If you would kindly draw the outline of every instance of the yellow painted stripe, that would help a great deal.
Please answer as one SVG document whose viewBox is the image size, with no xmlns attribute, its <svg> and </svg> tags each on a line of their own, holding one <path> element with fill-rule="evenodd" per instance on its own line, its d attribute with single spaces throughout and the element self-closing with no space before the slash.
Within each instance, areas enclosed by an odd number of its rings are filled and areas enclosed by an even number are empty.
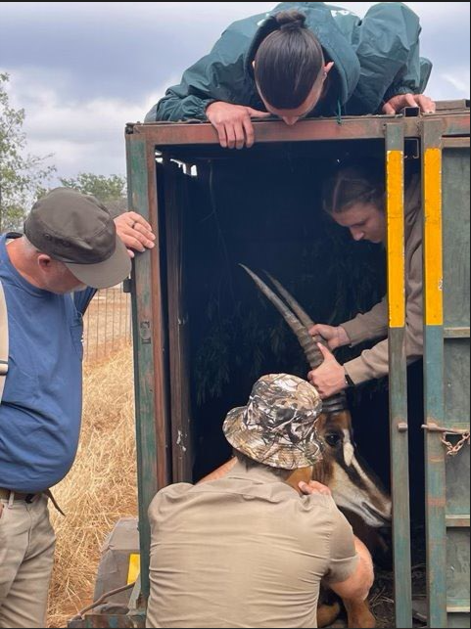
<svg viewBox="0 0 471 629">
<path fill-rule="evenodd" d="M 438 148 L 426 149 L 425 158 L 425 290 L 425 317 L 427 326 L 443 326 L 444 322 L 443 280 L 444 276 L 443 265 L 443 205 L 442 196 L 443 192 L 442 185 L 442 151 Z"/>
<path fill-rule="evenodd" d="M 136 582 L 139 576 L 140 572 L 140 555 L 136 554 L 131 554 L 129 561 L 128 577 L 127 584 L 129 585 Z"/>
<path fill-rule="evenodd" d="M 388 288 L 389 310 L 389 322 L 390 328 L 404 328 L 406 323 L 405 314 L 405 222 L 404 199 L 404 155 L 402 151 L 389 151 L 387 165 L 387 211 L 388 233 Z"/>
</svg>

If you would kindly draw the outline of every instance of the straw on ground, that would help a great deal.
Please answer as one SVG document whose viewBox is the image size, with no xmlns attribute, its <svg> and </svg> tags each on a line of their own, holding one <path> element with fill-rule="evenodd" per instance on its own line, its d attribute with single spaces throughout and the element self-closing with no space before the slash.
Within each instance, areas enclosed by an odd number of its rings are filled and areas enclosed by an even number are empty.
<svg viewBox="0 0 471 629">
<path fill-rule="evenodd" d="M 132 352 L 130 347 L 126 347 L 105 363 L 86 366 L 84 377 L 84 402 L 83 425 L 78 455 L 73 470 L 61 484 L 54 489 L 54 494 L 66 515 L 65 519 L 51 509 L 57 537 L 56 561 L 51 588 L 48 623 L 50 627 L 65 627 L 67 620 L 91 601 L 101 548 L 106 537 L 120 518 L 137 515 L 136 464 L 134 425 Z"/>
</svg>

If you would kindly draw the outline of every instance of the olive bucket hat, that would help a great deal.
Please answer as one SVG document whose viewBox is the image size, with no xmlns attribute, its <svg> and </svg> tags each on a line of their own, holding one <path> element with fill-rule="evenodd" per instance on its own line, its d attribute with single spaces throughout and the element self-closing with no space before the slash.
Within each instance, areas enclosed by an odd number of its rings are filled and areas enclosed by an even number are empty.
<svg viewBox="0 0 471 629">
<path fill-rule="evenodd" d="M 232 410 L 226 418 L 223 429 L 226 438 L 233 447 L 255 461 L 274 468 L 292 470 L 310 467 L 322 458 L 322 447 L 316 432 L 317 420 L 322 411 L 322 402 L 316 389 L 306 381 L 291 375 L 282 374 L 264 376 L 254 386 L 247 406 Z"/>
<path fill-rule="evenodd" d="M 97 289 L 109 288 L 122 282 L 131 272 L 131 260 L 126 248 L 117 234 L 114 221 L 107 208 L 94 197 L 85 195 L 67 188 L 56 188 L 34 205 L 24 224 L 24 233 L 28 240 L 41 252 L 65 264 L 70 271 L 80 282 Z"/>
</svg>

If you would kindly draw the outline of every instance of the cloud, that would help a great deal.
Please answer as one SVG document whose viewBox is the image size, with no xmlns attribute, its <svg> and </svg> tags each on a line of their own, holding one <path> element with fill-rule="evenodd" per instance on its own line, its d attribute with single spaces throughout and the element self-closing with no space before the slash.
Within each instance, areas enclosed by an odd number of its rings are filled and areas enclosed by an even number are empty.
<svg viewBox="0 0 471 629">
<path fill-rule="evenodd" d="M 66 95 L 77 99 L 107 97 L 142 100 L 172 75 L 179 78 L 185 69 L 209 51 L 223 29 L 232 21 L 274 7 L 273 3 L 206 3 L 114 3 L 110 12 L 110 3 L 2 3 L 2 19 L 0 23 L 0 57 L 4 66 L 14 69 L 29 67 L 34 63 L 38 71 L 47 68 L 59 74 L 69 73 Z M 447 69 L 453 73 L 456 63 L 469 63 L 469 3 L 457 2 L 444 5 L 440 3 L 409 3 L 422 17 L 423 31 L 421 39 L 422 53 L 434 60 L 438 75 Z M 374 3 L 347 3 L 341 3 L 361 15 Z"/>
<path fill-rule="evenodd" d="M 145 113 L 163 94 L 165 88 L 149 94 L 145 100 L 139 103 L 121 99 L 99 98 L 83 100 L 64 99 L 61 88 L 67 84 L 67 77 L 57 77 L 56 81 L 48 80 L 46 71 L 39 75 L 33 69 L 16 72 L 11 78 L 9 89 L 11 105 L 16 108 L 23 107 L 26 111 L 26 118 L 24 128 L 28 138 L 28 150 L 33 154 L 39 155 L 54 154 L 52 161 L 57 167 L 59 177 L 75 176 L 79 171 L 105 175 L 114 174 L 123 174 L 125 170 L 124 130 L 126 122 L 136 122 L 143 119 Z"/>
<path fill-rule="evenodd" d="M 125 166 L 123 134 L 125 122 L 142 120 L 149 109 L 163 94 L 166 87 L 179 83 L 183 71 L 208 52 L 224 28 L 232 21 L 273 8 L 276 3 L 254 2 L 189 3 L 185 2 L 116 3 L 100 2 L 4 2 L 1 9 L 0 30 L 0 71 L 7 70 L 11 73 L 11 98 L 16 108 L 24 108 L 27 114 L 25 129 L 28 134 L 30 151 L 40 154 L 56 153 L 54 160 L 62 176 L 72 176 L 81 171 L 92 171 L 98 174 L 123 173 Z M 422 20 L 421 53 L 434 61 L 434 70 L 427 93 L 435 99 L 461 99 L 469 96 L 470 20 L 470 2 L 435 3 L 408 2 Z M 374 2 L 338 2 L 362 17 Z"/>
<path fill-rule="evenodd" d="M 179 23 L 193 23 L 201 21 L 216 21 L 220 18 L 226 21 L 233 19 L 240 19 L 250 15 L 269 11 L 276 6 L 277 2 L 226 2 L 222 3 L 200 2 L 196 5 L 191 2 L 120 2 L 114 3 L 102 2 L 2 2 L 2 17 L 8 18 L 12 16 L 16 17 L 21 13 L 24 18 L 33 15 L 36 21 L 44 23 L 54 20 L 67 18 L 71 21 L 101 18 L 106 18 L 107 24 L 121 21 L 124 17 L 128 20 L 132 18 L 133 23 L 139 25 L 141 19 L 153 18 L 155 23 L 170 19 L 175 20 Z M 404 2 L 419 15 L 437 18 L 469 13 L 469 3 L 461 2 L 435 3 L 429 2 Z M 350 10 L 362 17 L 375 2 L 338 2 L 341 6 Z"/>
<path fill-rule="evenodd" d="M 118 2 L 114 3 L 104 2 L 3 2 L 2 7 L 2 17 L 7 18 L 12 16 L 16 19 L 20 11 L 27 20 L 29 16 L 33 16 L 41 23 L 67 19 L 73 22 L 90 19 L 105 18 L 108 24 L 115 22 L 121 22 L 124 17 L 128 23 L 131 18 L 135 28 L 142 27 L 140 20 L 147 20 L 151 17 L 155 27 L 167 20 L 172 20 L 174 24 L 216 21 L 220 18 L 226 22 L 228 14 L 233 19 L 239 19 L 254 14 L 271 10 L 277 3 L 265 2 L 226 2 L 222 3 L 200 2 L 196 5 L 191 2 Z"/>
<path fill-rule="evenodd" d="M 449 93 L 449 91 L 446 85 L 449 84 L 456 92 L 458 94 L 469 97 L 469 91 L 470 77 L 469 70 L 463 67 L 461 72 L 457 74 L 453 73 L 453 74 L 448 73 L 444 74 L 440 77 L 444 85 L 445 85 L 444 92 Z"/>
</svg>

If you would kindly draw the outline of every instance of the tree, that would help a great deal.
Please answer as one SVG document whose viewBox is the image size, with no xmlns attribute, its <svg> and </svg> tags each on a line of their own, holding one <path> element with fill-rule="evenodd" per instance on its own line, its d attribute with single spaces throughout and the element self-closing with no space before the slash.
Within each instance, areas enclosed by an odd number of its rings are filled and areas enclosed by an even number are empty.
<svg viewBox="0 0 471 629">
<path fill-rule="evenodd" d="M 100 175 L 96 175 L 89 173 L 81 173 L 75 178 L 67 179 L 62 177 L 60 180 L 63 186 L 72 188 L 82 193 L 92 195 L 102 202 L 113 201 L 120 200 L 126 196 L 126 182 L 124 178 L 117 175 L 112 175 L 108 177 Z"/>
<path fill-rule="evenodd" d="M 95 175 L 91 173 L 80 173 L 77 177 L 68 179 L 64 177 L 60 179 L 62 185 L 78 191 L 82 193 L 95 196 L 98 200 L 107 205 L 111 212 L 116 215 L 121 213 L 127 208 L 126 187 L 126 180 L 122 177 L 118 175 L 112 175 L 108 177 L 101 175 Z"/>
<path fill-rule="evenodd" d="M 55 170 L 55 167 L 46 163 L 52 156 L 41 157 L 30 155 L 26 153 L 27 140 L 26 135 L 22 130 L 25 118 L 25 113 L 24 109 L 16 110 L 10 106 L 8 94 L 6 90 L 6 86 L 9 80 L 9 75 L 5 73 L 0 73 L 0 233 L 7 230 L 20 228 L 24 217 L 31 205 L 32 201 L 38 197 L 44 181 L 48 179 Z"/>
</svg>

